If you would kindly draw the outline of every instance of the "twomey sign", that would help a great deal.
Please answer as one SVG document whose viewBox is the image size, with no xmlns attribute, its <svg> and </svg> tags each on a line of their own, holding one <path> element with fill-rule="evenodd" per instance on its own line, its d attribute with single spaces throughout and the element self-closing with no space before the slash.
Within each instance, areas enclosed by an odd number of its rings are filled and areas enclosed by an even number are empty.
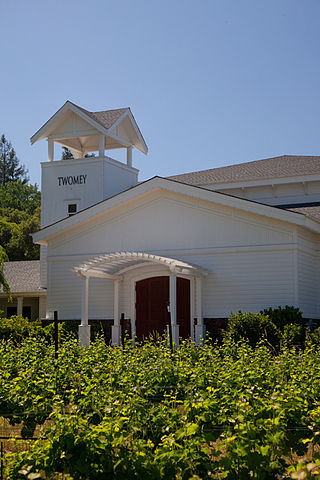
<svg viewBox="0 0 320 480">
<path fill-rule="evenodd" d="M 67 185 L 84 184 L 86 183 L 87 174 L 82 174 L 80 175 L 74 175 L 57 177 L 59 186 Z"/>
</svg>

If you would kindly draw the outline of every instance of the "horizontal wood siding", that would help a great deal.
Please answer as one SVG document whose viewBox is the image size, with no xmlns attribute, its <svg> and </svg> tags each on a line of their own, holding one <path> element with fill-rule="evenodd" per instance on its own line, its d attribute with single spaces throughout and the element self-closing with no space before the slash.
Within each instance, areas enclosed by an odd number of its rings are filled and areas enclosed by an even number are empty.
<svg viewBox="0 0 320 480">
<path fill-rule="evenodd" d="M 59 311 L 59 319 L 80 319 L 81 313 L 82 278 L 71 270 L 80 262 L 64 261 L 50 261 L 48 265 L 49 273 L 50 288 L 48 288 L 47 307 L 47 312 Z M 113 318 L 113 281 L 102 279 L 89 279 L 89 318 L 98 319 Z"/>
<path fill-rule="evenodd" d="M 235 313 L 239 310 L 257 312 L 264 308 L 275 307 L 279 305 L 294 305 L 294 271 L 293 250 L 286 251 L 275 251 L 215 254 L 203 257 L 190 257 L 188 261 L 196 263 L 212 271 L 205 279 L 203 283 L 203 317 L 228 317 L 231 311 Z"/>
<path fill-rule="evenodd" d="M 286 244 L 294 242 L 293 231 L 294 227 L 289 224 L 257 215 L 246 213 L 232 208 L 206 202 L 170 194 L 166 192 L 165 196 L 160 194 L 142 202 L 142 198 L 134 205 L 126 206 L 125 210 L 119 207 L 118 211 L 96 221 L 76 229 L 68 235 L 62 235 L 50 244 L 50 255 L 85 254 L 130 250 L 139 251 L 162 251 L 168 249 L 193 249 L 217 247 L 234 247 L 250 245 L 269 245 Z"/>
<path fill-rule="evenodd" d="M 71 269 L 97 255 L 118 251 L 142 251 L 175 258 L 201 266 L 211 271 L 203 283 L 203 316 L 209 318 L 221 318 L 229 316 L 230 312 L 240 310 L 257 312 L 264 308 L 296 304 L 297 297 L 297 285 L 295 281 L 297 268 L 296 246 L 297 239 L 295 227 L 284 222 L 176 194 L 158 193 L 120 208 L 115 212 L 90 223 L 69 234 L 62 235 L 50 243 L 48 253 L 49 264 L 48 310 L 61 309 L 60 318 L 80 318 L 81 306 L 81 278 Z M 89 318 L 113 318 L 113 282 L 101 279 L 89 280 Z M 120 286 L 120 312 L 128 316 L 132 313 L 134 272 L 127 275 Z M 148 267 L 150 276 L 160 273 L 156 267 Z"/>
<path fill-rule="evenodd" d="M 299 302 L 299 306 L 306 318 L 320 318 L 320 273 L 319 250 L 319 243 L 317 237 L 313 234 L 305 229 L 298 229 L 298 244 L 299 248 L 297 257 L 298 259 L 298 280 Z"/>
</svg>

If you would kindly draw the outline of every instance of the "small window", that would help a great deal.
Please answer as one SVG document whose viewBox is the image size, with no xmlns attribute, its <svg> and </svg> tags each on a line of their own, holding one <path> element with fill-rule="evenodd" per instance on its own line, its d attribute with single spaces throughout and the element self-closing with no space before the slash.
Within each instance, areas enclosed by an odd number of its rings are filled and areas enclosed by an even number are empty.
<svg viewBox="0 0 320 480">
<path fill-rule="evenodd" d="M 77 214 L 77 204 L 75 203 L 71 203 L 73 204 L 68 204 L 68 215 L 70 216 L 75 214 L 76 212 Z"/>
<path fill-rule="evenodd" d="M 9 318 L 14 315 L 17 315 L 17 307 L 15 306 L 8 306 L 7 309 L 7 318 Z"/>
</svg>

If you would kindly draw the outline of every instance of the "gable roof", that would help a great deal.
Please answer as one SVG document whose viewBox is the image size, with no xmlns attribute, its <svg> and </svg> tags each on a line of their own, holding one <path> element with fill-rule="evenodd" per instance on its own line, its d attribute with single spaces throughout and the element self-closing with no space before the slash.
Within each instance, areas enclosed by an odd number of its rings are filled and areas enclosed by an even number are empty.
<svg viewBox="0 0 320 480">
<path fill-rule="evenodd" d="M 167 177 L 168 179 L 175 180 L 194 185 L 208 185 L 218 183 L 234 183 L 242 181 L 246 181 L 276 178 L 280 178 L 320 174 L 320 156 L 309 156 L 284 155 L 275 157 L 228 166 L 193 172 Z"/>
<path fill-rule="evenodd" d="M 117 109 L 94 112 L 91 112 L 79 106 L 68 100 L 30 139 L 31 144 L 48 137 L 52 132 L 56 124 L 62 119 L 66 112 L 71 111 L 89 123 L 97 130 L 103 134 L 119 141 L 123 141 L 125 146 L 133 145 L 145 154 L 148 152 L 148 148 L 139 128 L 129 107 Z M 119 123 L 128 118 L 134 133 L 134 142 L 128 142 L 124 139 L 117 137 L 114 130 Z"/>
<path fill-rule="evenodd" d="M 261 215 L 279 220 L 306 227 L 320 234 L 320 222 L 316 221 L 312 218 L 306 218 L 303 214 L 263 204 L 253 201 L 244 199 L 227 194 L 214 191 L 213 190 L 186 184 L 160 177 L 154 177 L 85 209 L 70 217 L 65 218 L 45 227 L 32 235 L 34 243 L 45 244 L 49 238 L 57 235 L 91 221 L 93 217 L 103 214 L 121 205 L 147 193 L 154 191 L 168 191 L 192 197 L 255 214 Z"/>
<path fill-rule="evenodd" d="M 69 102 L 79 109 L 95 121 L 105 128 L 108 129 L 126 112 L 130 111 L 129 107 L 122 108 L 118 109 L 108 110 L 95 112 L 91 112 L 77 105 L 72 102 Z"/>
<path fill-rule="evenodd" d="M 308 217 L 318 221 L 320 221 L 320 206 L 305 206 L 301 207 L 293 207 L 289 209 L 288 210 L 302 214 L 307 216 Z"/>
<path fill-rule="evenodd" d="M 40 286 L 40 260 L 34 260 L 32 261 L 19 261 L 5 262 L 4 273 L 6 279 L 10 286 L 11 294 L 20 293 L 32 293 L 39 294 L 39 292 L 46 292 Z M 3 293 L 3 290 L 0 286 L 0 293 Z"/>
</svg>

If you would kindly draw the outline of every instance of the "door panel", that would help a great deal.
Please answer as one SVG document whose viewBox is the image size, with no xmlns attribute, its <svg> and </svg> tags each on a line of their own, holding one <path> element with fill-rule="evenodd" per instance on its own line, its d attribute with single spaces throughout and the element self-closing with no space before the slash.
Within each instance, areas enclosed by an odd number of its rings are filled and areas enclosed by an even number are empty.
<svg viewBox="0 0 320 480">
<path fill-rule="evenodd" d="M 166 332 L 166 327 L 170 322 L 170 315 L 168 311 L 169 297 L 169 276 L 161 276 L 144 279 L 136 283 L 136 335 L 139 340 L 155 332 L 161 335 Z M 177 322 L 180 326 L 179 333 L 182 338 L 186 338 L 190 336 L 190 281 L 186 279 L 177 277 Z"/>
<path fill-rule="evenodd" d="M 137 282 L 136 285 L 136 334 L 138 339 L 141 339 L 155 332 L 163 334 L 170 319 L 167 307 L 169 299 L 169 277 L 153 277 Z"/>
</svg>

